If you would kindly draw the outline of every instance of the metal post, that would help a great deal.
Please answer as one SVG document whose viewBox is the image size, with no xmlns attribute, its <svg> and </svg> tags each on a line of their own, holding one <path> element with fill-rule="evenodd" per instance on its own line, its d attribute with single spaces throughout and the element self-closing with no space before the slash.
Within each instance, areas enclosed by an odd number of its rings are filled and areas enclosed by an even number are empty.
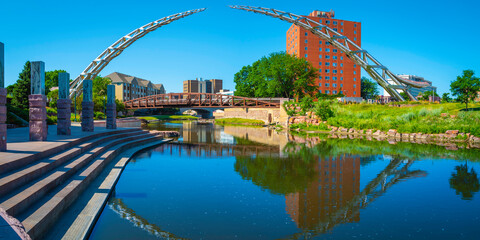
<svg viewBox="0 0 480 240">
<path fill-rule="evenodd" d="M 75 117 L 74 121 L 77 122 L 77 108 L 76 110 L 77 102 L 77 94 L 75 91 L 74 96 L 74 103 L 75 101 L 74 108 L 74 119 Z"/>
</svg>

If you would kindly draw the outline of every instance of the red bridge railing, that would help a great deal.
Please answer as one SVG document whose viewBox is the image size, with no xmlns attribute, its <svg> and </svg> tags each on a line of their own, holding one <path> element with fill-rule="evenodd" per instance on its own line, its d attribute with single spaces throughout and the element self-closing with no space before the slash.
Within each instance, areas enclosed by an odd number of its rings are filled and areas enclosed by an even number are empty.
<svg viewBox="0 0 480 240">
<path fill-rule="evenodd" d="M 281 103 L 269 101 L 264 99 L 260 100 L 258 99 L 227 95 L 207 93 L 171 93 L 167 94 L 152 95 L 123 102 L 128 110 L 129 109 L 162 108 L 185 108 L 189 107 L 196 108 L 279 108 Z"/>
</svg>

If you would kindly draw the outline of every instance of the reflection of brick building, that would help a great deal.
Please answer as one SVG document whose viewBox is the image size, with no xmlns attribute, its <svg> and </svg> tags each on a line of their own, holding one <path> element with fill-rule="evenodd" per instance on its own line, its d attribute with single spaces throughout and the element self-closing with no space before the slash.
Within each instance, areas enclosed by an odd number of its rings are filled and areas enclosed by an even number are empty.
<svg viewBox="0 0 480 240">
<path fill-rule="evenodd" d="M 360 157 L 344 156 L 336 158 L 320 159 L 315 169 L 319 174 L 316 180 L 309 185 L 304 191 L 286 195 L 286 211 L 299 228 L 310 230 L 322 223 L 327 223 L 330 216 L 343 207 L 359 193 L 360 183 Z M 359 221 L 360 216 L 358 212 L 349 212 L 347 218 L 349 222 Z M 341 222 L 329 222 L 328 225 L 332 227 Z"/>
</svg>

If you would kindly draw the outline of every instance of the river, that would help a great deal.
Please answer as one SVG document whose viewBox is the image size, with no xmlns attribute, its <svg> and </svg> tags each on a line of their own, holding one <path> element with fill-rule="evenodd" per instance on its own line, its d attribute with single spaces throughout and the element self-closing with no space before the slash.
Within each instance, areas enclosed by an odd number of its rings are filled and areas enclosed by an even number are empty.
<svg viewBox="0 0 480 240">
<path fill-rule="evenodd" d="M 480 152 L 476 149 L 457 148 L 453 150 L 433 145 L 405 143 L 391 144 L 384 142 L 350 139 L 332 139 L 322 136 L 292 136 L 284 132 L 278 132 L 264 128 L 222 126 L 185 121 L 151 123 L 147 128 L 151 129 L 180 131 L 181 137 L 176 141 L 137 153 L 128 164 L 117 184 L 115 189 L 93 230 L 90 239 L 476 239 L 480 239 L 480 197 L 479 190 Z"/>
</svg>

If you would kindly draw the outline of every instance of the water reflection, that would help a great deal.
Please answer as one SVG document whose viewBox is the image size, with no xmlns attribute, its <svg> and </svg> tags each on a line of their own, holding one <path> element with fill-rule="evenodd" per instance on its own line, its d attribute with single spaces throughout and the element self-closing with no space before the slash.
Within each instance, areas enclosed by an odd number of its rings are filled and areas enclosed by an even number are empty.
<svg viewBox="0 0 480 240">
<path fill-rule="evenodd" d="M 450 186 L 451 188 L 455 189 L 457 195 L 460 195 L 463 200 L 472 200 L 474 193 L 480 191 L 480 185 L 479 180 L 475 171 L 473 168 L 469 170 L 466 162 L 465 164 L 459 165 L 455 167 L 455 171 L 449 180 Z"/>
</svg>

